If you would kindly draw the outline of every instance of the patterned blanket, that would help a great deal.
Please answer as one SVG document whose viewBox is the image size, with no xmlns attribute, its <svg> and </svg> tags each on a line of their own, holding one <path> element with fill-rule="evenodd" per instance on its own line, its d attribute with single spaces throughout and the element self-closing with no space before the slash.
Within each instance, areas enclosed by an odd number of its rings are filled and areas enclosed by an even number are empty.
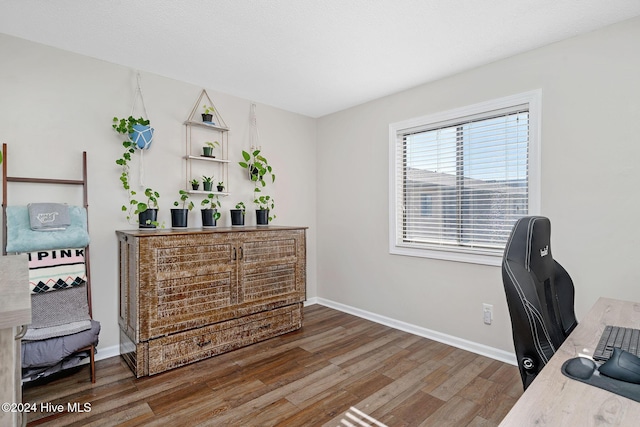
<svg viewBox="0 0 640 427">
<path fill-rule="evenodd" d="M 28 252 L 29 277 L 29 281 L 31 292 L 35 294 L 78 286 L 86 283 L 86 275 L 84 249 L 62 249 L 46 251 Z"/>
</svg>

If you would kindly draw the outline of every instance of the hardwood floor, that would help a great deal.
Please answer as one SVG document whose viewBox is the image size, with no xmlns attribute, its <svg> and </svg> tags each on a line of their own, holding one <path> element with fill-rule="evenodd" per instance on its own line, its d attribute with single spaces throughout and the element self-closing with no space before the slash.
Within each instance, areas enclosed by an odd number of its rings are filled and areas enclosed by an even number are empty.
<svg viewBox="0 0 640 427">
<path fill-rule="evenodd" d="M 169 425 L 190 426 L 343 426 L 343 419 L 354 425 L 376 425 L 368 416 L 388 426 L 496 426 L 523 392 L 516 367 L 318 305 L 304 308 L 304 325 L 301 330 L 151 377 L 136 379 L 120 357 L 96 362 L 97 383 L 91 384 L 87 364 L 72 373 L 40 384 L 25 384 L 23 399 L 25 403 L 36 404 L 38 411 L 28 415 L 29 426 L 165 426 Z M 65 413 L 41 412 L 41 404 L 62 405 Z M 83 412 L 66 412 L 69 404 L 82 408 L 91 410 Z"/>
</svg>

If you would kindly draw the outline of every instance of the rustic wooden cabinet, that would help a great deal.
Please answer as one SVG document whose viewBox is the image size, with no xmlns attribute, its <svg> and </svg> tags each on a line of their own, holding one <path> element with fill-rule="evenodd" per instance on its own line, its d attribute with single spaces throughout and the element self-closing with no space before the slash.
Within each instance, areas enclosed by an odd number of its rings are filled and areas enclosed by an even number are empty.
<svg viewBox="0 0 640 427">
<path fill-rule="evenodd" d="M 305 228 L 293 227 L 260 226 L 252 227 L 173 231 L 158 230 L 154 231 L 117 231 L 120 259 L 119 298 L 120 352 L 137 377 L 156 374 L 164 371 L 298 329 L 302 324 L 302 306 L 306 293 L 306 253 Z"/>
</svg>

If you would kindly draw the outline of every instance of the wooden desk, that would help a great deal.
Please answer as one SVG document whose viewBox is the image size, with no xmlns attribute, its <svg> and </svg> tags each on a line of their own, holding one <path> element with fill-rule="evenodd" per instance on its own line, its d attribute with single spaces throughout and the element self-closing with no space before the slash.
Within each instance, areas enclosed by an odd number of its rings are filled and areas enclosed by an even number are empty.
<svg viewBox="0 0 640 427">
<path fill-rule="evenodd" d="M 606 324 L 636 328 L 640 328 L 640 303 L 600 298 L 555 354 L 503 420 L 500 426 L 591 426 L 600 425 L 623 426 L 640 426 L 640 403 L 592 386 L 571 379 L 561 374 L 561 367 L 564 362 L 581 354 L 592 355 Z"/>
</svg>

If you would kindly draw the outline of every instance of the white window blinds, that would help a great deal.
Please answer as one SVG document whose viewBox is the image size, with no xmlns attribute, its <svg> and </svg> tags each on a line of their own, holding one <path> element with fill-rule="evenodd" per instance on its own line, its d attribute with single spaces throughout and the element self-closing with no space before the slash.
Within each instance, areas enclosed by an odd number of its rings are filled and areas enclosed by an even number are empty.
<svg viewBox="0 0 640 427">
<path fill-rule="evenodd" d="M 501 255 L 512 227 L 517 219 L 529 213 L 530 122 L 529 104 L 525 103 L 440 121 L 395 129 L 395 176 L 392 180 L 393 184 L 395 219 L 393 236 L 395 246 L 400 247 L 469 252 L 497 256 Z"/>
</svg>

